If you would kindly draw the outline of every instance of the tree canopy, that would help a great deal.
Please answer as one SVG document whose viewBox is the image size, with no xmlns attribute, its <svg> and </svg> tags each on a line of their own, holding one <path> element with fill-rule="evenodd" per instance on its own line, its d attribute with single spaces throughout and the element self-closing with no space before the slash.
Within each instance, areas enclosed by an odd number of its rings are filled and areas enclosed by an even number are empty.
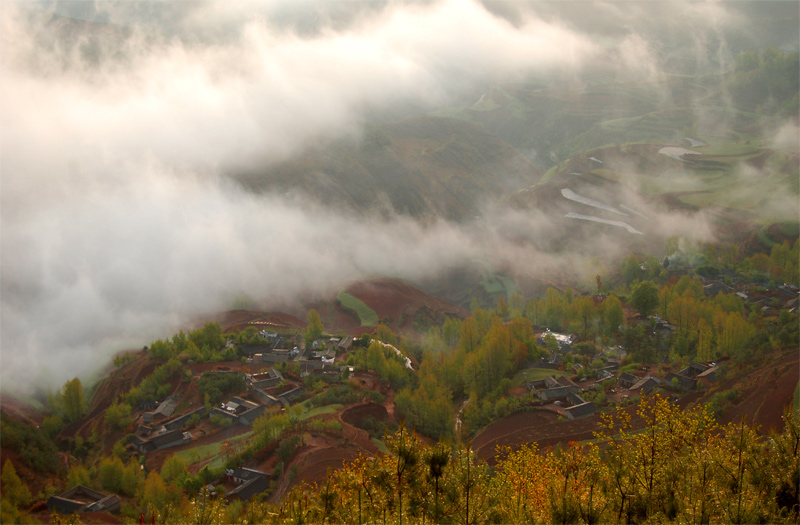
<svg viewBox="0 0 800 525">
<path fill-rule="evenodd" d="M 653 282 L 645 280 L 634 286 L 631 296 L 631 304 L 641 316 L 648 317 L 654 313 L 659 304 L 659 289 Z"/>
</svg>

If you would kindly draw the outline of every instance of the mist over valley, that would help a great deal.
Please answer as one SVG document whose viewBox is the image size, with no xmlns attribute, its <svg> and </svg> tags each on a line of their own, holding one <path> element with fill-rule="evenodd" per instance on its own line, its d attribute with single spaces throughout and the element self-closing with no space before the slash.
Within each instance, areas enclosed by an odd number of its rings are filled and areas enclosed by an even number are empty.
<svg viewBox="0 0 800 525">
<path fill-rule="evenodd" d="M 675 235 L 688 243 L 730 242 L 753 250 L 761 229 L 798 220 L 797 6 L 790 2 L 529 3 L 509 2 L 195 2 L 191 3 L 98 2 L 5 2 L 2 6 L 2 158 L 0 162 L 2 219 L 2 385 L 27 394 L 56 387 L 75 375 L 84 377 L 121 349 L 138 347 L 221 312 L 237 308 L 302 314 L 309 305 L 333 299 L 347 285 L 377 277 L 398 278 L 465 308 L 473 295 L 493 304 L 498 294 L 480 283 L 496 273 L 530 297 L 553 285 L 591 291 L 597 275 L 613 280 L 610 269 L 630 252 L 664 255 L 664 240 Z M 675 159 L 660 152 L 666 146 L 689 148 L 694 154 Z"/>
</svg>

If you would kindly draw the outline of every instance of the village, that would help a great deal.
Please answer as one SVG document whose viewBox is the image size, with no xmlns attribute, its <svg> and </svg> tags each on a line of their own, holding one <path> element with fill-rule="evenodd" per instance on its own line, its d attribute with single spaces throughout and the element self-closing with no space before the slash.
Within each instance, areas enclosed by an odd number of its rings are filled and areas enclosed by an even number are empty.
<svg viewBox="0 0 800 525">
<path fill-rule="evenodd" d="M 131 433 L 126 443 L 129 457 L 139 457 L 143 468 L 158 468 L 169 454 L 207 443 L 229 441 L 231 436 L 247 433 L 261 416 L 289 413 L 300 414 L 309 410 L 310 386 L 317 392 L 338 384 L 362 384 L 388 393 L 393 390 L 370 370 L 357 371 L 353 359 L 354 342 L 362 348 L 377 341 L 385 351 L 401 360 L 409 373 L 415 373 L 414 362 L 393 345 L 367 336 L 319 336 L 307 346 L 299 331 L 272 332 L 261 329 L 257 338 L 244 343 L 229 339 L 224 344 L 226 349 L 235 349 L 242 360 L 186 366 L 193 377 L 191 381 L 174 383 L 174 391 L 157 402 L 142 399 L 131 414 Z M 546 355 L 525 365 L 527 372 L 535 371 L 536 376 L 504 394 L 518 399 L 524 409 L 550 412 L 567 421 L 591 418 L 600 412 L 610 412 L 636 403 L 643 397 L 657 392 L 675 402 L 687 392 L 712 390 L 730 357 L 724 355 L 707 362 L 690 361 L 685 367 L 673 370 L 669 363 L 667 341 L 678 328 L 657 316 L 641 318 L 628 313 L 626 323 L 644 326 L 657 348 L 656 360 L 633 369 L 625 364 L 629 354 L 622 345 L 604 347 L 600 354 L 580 359 L 579 334 L 554 332 L 548 329 L 536 331 L 537 346 L 548 350 Z M 280 472 L 259 467 L 258 462 L 250 461 L 226 469 L 221 477 L 207 480 L 206 488 L 212 496 L 220 494 L 228 501 L 246 501 L 285 482 L 282 463 Z M 734 286 L 721 279 L 702 279 L 703 292 L 707 298 L 721 293 L 734 294 L 750 307 L 769 315 L 778 310 L 797 313 L 799 287 L 784 284 L 769 290 L 753 284 Z M 78 484 L 46 501 L 48 510 L 61 513 L 107 511 L 119 510 L 120 498 L 115 494 L 108 494 Z M 202 379 L 221 385 L 234 385 L 222 391 L 215 404 L 202 401 L 195 389 Z M 252 321 L 250 325 L 258 327 L 259 321 Z"/>
</svg>

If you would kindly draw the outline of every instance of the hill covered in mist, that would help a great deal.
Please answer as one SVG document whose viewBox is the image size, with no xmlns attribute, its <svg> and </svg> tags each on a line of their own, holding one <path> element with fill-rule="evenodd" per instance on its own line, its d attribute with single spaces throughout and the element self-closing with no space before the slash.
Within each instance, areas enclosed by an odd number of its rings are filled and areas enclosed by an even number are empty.
<svg viewBox="0 0 800 525">
<path fill-rule="evenodd" d="M 94 366 L 96 358 L 178 328 L 196 317 L 228 309 L 242 297 L 261 306 L 303 306 L 370 275 L 407 279 L 464 305 L 475 295 L 487 301 L 516 287 L 533 292 L 551 281 L 586 288 L 630 251 L 663 253 L 664 239 L 676 236 L 691 242 L 732 242 L 747 250 L 762 250 L 796 230 L 798 8 L 791 2 L 556 3 L 552 2 L 270 2 L 243 6 L 211 1 L 162 4 L 100 1 L 5 3 L 2 8 L 2 194 L 2 374 L 10 383 L 35 361 L 41 384 L 57 384 Z M 703 162 L 696 165 L 658 153 L 662 148 L 689 147 Z"/>
</svg>

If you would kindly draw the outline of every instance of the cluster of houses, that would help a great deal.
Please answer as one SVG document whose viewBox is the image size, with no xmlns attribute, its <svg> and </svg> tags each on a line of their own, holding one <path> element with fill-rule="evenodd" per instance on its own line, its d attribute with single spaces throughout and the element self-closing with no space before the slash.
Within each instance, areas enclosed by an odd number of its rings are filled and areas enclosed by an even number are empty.
<svg viewBox="0 0 800 525">
<path fill-rule="evenodd" d="M 254 364 L 269 364 L 295 362 L 299 365 L 301 378 L 313 374 L 333 377 L 338 377 L 338 372 L 334 372 L 334 362 L 338 352 L 345 352 L 352 348 L 353 337 L 330 338 L 325 341 L 321 339 L 314 341 L 310 347 L 301 350 L 295 345 L 291 349 L 279 347 L 285 343 L 277 334 L 262 331 L 262 335 L 268 342 L 273 340 L 273 336 L 277 338 L 274 343 L 262 346 L 244 346 L 243 351 L 249 355 L 246 362 Z"/>
<path fill-rule="evenodd" d="M 118 512 L 121 507 L 121 498 L 115 494 L 107 494 L 82 485 L 77 485 L 62 493 L 50 496 L 46 503 L 49 512 L 71 515 L 76 513 L 80 514 L 88 512 Z M 224 495 L 228 502 L 235 500 L 247 501 L 268 489 L 272 475 L 255 469 L 244 467 L 234 469 L 227 469 L 226 474 L 226 481 L 237 485 Z M 216 496 L 216 487 L 210 484 L 207 488 L 212 496 Z"/>
<path fill-rule="evenodd" d="M 585 400 L 580 394 L 584 389 L 565 375 L 558 377 L 550 376 L 543 379 L 525 382 L 527 389 L 537 397 L 542 404 L 552 404 L 558 406 L 558 412 L 569 419 L 573 419 L 590 416 L 596 412 L 596 405 Z M 604 380 L 616 378 L 617 384 L 631 395 L 648 395 L 665 382 L 651 375 L 639 376 L 625 372 L 615 376 L 619 368 L 619 363 L 609 361 L 609 365 L 597 371 L 599 380 L 585 388 L 599 388 Z M 717 363 L 705 364 L 693 362 L 679 372 L 666 374 L 665 380 L 669 386 L 687 391 L 696 388 L 699 383 L 707 387 L 715 381 L 718 368 Z"/>
<path fill-rule="evenodd" d="M 596 409 L 596 405 L 592 402 L 588 402 L 578 394 L 582 389 L 566 376 L 561 376 L 557 378 L 550 376 L 540 380 L 530 381 L 526 384 L 528 389 L 542 401 L 549 402 L 564 407 L 559 411 L 569 419 L 575 419 L 589 416 L 595 413 Z"/>
<path fill-rule="evenodd" d="M 139 453 L 144 454 L 185 444 L 192 441 L 192 433 L 182 430 L 187 427 L 191 419 L 196 416 L 199 418 L 207 416 L 207 411 L 204 406 L 169 420 L 177 407 L 181 397 L 172 394 L 159 403 L 150 401 L 144 401 L 139 404 L 140 409 L 147 410 L 142 415 L 142 424 L 137 428 L 128 445 Z"/>
<path fill-rule="evenodd" d="M 716 362 L 709 365 L 693 362 L 684 369 L 676 373 L 669 372 L 665 379 L 674 386 L 682 390 L 693 390 L 699 383 L 708 388 L 715 381 L 718 368 Z"/>
<path fill-rule="evenodd" d="M 243 374 L 249 392 L 247 396 L 234 397 L 209 411 L 202 407 L 170 420 L 180 401 L 180 397 L 174 394 L 159 403 L 152 401 L 142 401 L 138 409 L 143 410 L 142 423 L 137 429 L 130 442 L 130 447 L 139 453 L 144 454 L 188 443 L 193 439 L 191 433 L 184 431 L 193 416 L 205 417 L 215 415 L 229 419 L 234 423 L 249 426 L 271 406 L 288 407 L 306 394 L 306 387 L 286 381 L 279 370 L 271 369 L 261 372 Z M 334 363 L 338 350 L 350 350 L 353 341 L 352 337 L 334 338 L 316 341 L 312 347 L 301 352 L 296 346 L 291 349 L 279 348 L 288 342 L 293 343 L 294 339 L 261 330 L 260 334 L 267 344 L 259 346 L 249 346 L 243 350 L 251 352 L 247 362 L 252 365 L 294 361 L 298 364 L 301 376 L 314 375 L 331 380 L 337 380 L 342 373 L 352 372 L 351 367 L 336 367 Z M 223 370 L 213 373 L 232 373 L 239 374 L 243 372 Z M 256 353 L 257 348 L 262 352 Z"/>
<path fill-rule="evenodd" d="M 777 286 L 773 289 L 754 291 L 753 284 L 739 284 L 733 286 L 720 279 L 706 279 L 702 278 L 705 296 L 714 296 L 720 293 L 734 293 L 742 299 L 746 304 L 760 306 L 762 313 L 767 314 L 774 313 L 776 303 L 780 309 L 785 309 L 794 313 L 800 305 L 800 287 L 786 283 Z"/>
</svg>

